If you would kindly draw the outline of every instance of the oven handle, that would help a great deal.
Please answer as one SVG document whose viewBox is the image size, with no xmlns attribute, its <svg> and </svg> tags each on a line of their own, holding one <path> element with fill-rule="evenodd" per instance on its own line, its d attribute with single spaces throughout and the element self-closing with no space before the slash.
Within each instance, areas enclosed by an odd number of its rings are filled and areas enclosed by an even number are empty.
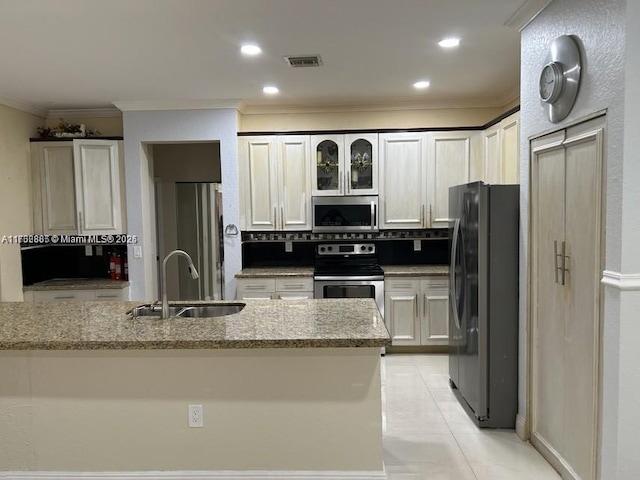
<svg viewBox="0 0 640 480">
<path fill-rule="evenodd" d="M 375 202 L 373 201 L 371 201 L 371 210 L 370 208 L 371 216 L 371 228 L 374 229 L 375 229 L 376 225 L 376 219 L 375 221 L 376 213 Z"/>
<path fill-rule="evenodd" d="M 314 276 L 314 281 L 384 281 L 384 276 Z"/>
</svg>

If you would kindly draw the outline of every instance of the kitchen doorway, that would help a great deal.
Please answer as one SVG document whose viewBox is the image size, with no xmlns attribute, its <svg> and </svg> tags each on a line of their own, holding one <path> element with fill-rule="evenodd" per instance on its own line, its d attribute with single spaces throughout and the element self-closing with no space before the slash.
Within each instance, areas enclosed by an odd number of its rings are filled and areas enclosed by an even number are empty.
<svg viewBox="0 0 640 480">
<path fill-rule="evenodd" d="M 160 285 L 162 273 L 162 262 L 167 254 L 176 249 L 184 250 L 191 256 L 200 274 L 198 280 L 193 280 L 189 274 L 185 260 L 181 257 L 168 261 L 166 283 L 168 299 L 173 300 L 219 300 L 224 298 L 223 263 L 223 250 L 221 230 L 222 222 L 222 197 L 220 151 L 220 142 L 184 142 L 180 143 L 160 143 L 151 145 L 152 151 L 155 192 L 155 207 L 158 285 L 158 298 L 160 298 Z"/>
</svg>

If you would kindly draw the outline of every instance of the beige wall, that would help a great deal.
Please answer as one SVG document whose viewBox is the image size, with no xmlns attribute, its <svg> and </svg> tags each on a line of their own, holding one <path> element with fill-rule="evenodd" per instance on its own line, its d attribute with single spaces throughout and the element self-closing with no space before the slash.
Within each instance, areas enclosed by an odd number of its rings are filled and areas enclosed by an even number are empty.
<svg viewBox="0 0 640 480">
<path fill-rule="evenodd" d="M 36 127 L 45 123 L 43 118 L 2 105 L 0 105 L 0 238 L 4 235 L 28 234 L 33 232 L 31 189 L 30 148 L 29 138 L 36 135 Z M 0 301 L 22 301 L 22 277 L 19 245 L 0 244 Z"/>
<path fill-rule="evenodd" d="M 101 136 L 123 136 L 123 125 L 122 114 L 115 117 L 81 117 L 65 118 L 64 120 L 70 123 L 77 124 L 85 124 L 86 129 L 98 130 Z M 60 122 L 60 118 L 46 118 L 46 127 L 56 127 Z"/>
<path fill-rule="evenodd" d="M 366 111 L 291 113 L 269 114 L 241 114 L 240 132 L 276 131 L 325 130 L 360 129 L 412 128 L 482 126 L 515 106 L 519 105 L 519 101 L 515 100 L 507 105 L 497 108 L 459 108 L 437 109 L 393 110 L 379 110 L 371 109 Z"/>
<path fill-rule="evenodd" d="M 382 430 L 379 349 L 372 348 L 335 349 L 176 350 L 108 351 L 2 351 L 0 357 L 0 470 L 63 471 L 135 471 L 218 470 L 382 471 Z M 188 404 L 203 404 L 204 428 L 187 428 Z"/>
</svg>

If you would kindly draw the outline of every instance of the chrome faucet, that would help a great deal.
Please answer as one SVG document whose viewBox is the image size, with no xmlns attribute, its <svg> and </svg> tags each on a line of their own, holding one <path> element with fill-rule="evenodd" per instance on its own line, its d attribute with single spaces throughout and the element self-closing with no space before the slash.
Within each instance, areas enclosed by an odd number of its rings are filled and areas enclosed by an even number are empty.
<svg viewBox="0 0 640 480">
<path fill-rule="evenodd" d="M 165 256 L 162 265 L 161 287 L 162 295 L 162 314 L 161 318 L 164 319 L 169 318 L 169 308 L 166 287 L 167 289 L 166 275 L 167 277 L 167 262 L 173 255 L 180 255 L 185 257 L 189 263 L 188 268 L 193 279 L 199 278 L 199 275 L 195 267 L 189 254 L 182 250 L 174 250 Z"/>
</svg>

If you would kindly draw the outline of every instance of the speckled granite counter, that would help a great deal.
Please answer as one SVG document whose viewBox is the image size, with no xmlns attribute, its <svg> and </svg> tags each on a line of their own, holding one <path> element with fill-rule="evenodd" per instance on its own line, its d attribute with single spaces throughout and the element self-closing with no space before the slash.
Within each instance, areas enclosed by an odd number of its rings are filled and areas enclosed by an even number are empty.
<svg viewBox="0 0 640 480">
<path fill-rule="evenodd" d="M 235 275 L 236 278 L 250 278 L 273 277 L 313 277 L 314 267 L 276 267 L 254 268 L 245 268 Z"/>
<path fill-rule="evenodd" d="M 390 338 L 373 299 L 328 299 L 291 301 L 267 300 L 248 300 L 245 307 L 240 313 L 216 318 L 172 318 L 164 320 L 154 317 L 131 318 L 126 312 L 142 302 L 12 302 L 0 303 L 0 350 L 83 350 L 106 349 L 200 349 L 376 347 L 391 345 Z"/>
<path fill-rule="evenodd" d="M 22 287 L 24 291 L 68 290 L 84 290 L 107 289 L 127 288 L 130 285 L 128 281 L 114 280 L 102 278 L 80 278 L 76 279 L 53 279 Z"/>
<path fill-rule="evenodd" d="M 443 276 L 448 276 L 449 270 L 449 265 L 383 265 L 382 267 L 384 271 L 385 277 L 401 276 L 405 277 L 430 275 Z"/>
</svg>

